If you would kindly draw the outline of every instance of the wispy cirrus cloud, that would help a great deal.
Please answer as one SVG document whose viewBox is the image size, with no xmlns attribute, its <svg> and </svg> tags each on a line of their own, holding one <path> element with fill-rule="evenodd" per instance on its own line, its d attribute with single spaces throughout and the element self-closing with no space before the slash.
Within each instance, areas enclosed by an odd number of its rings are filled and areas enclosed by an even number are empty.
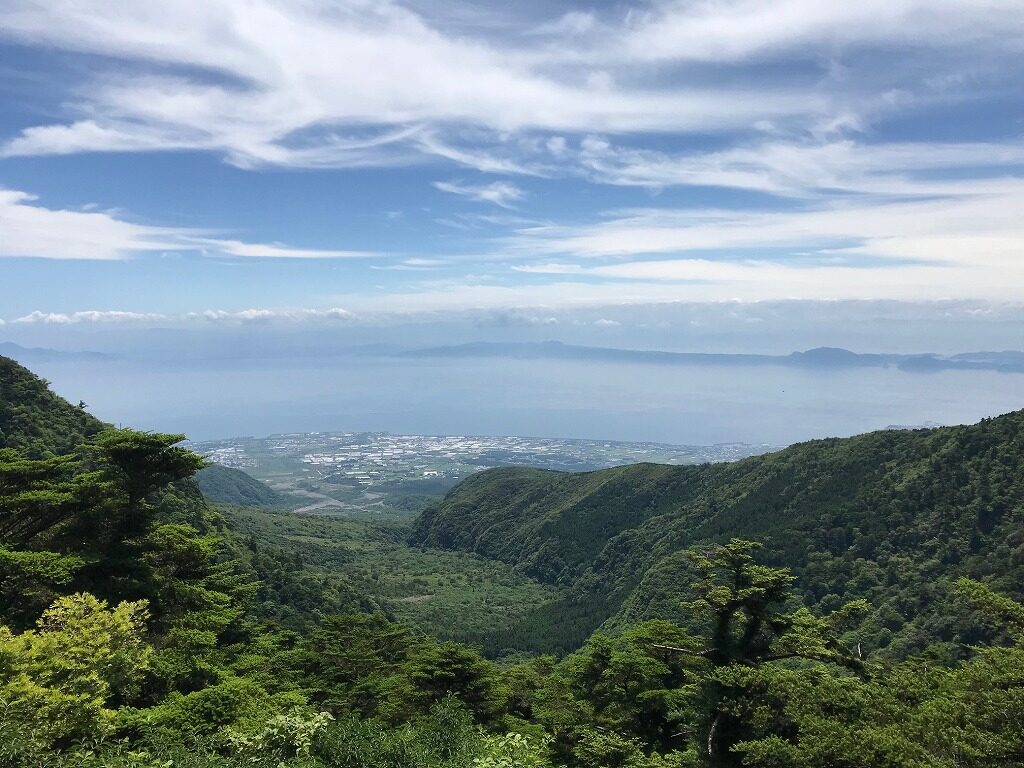
<svg viewBox="0 0 1024 768">
<path fill-rule="evenodd" d="M 495 182 L 477 185 L 454 182 L 439 182 L 434 183 L 435 188 L 448 193 L 469 198 L 473 201 L 491 203 L 509 209 L 514 208 L 516 203 L 525 196 L 525 192 L 517 186 L 506 182 Z"/>
<path fill-rule="evenodd" d="M 824 3 L 813 0 L 782 0 L 774 3 L 755 0 L 729 0 L 695 3 L 674 0 L 657 3 L 647 12 L 633 15 L 619 50 L 629 58 L 651 60 L 737 61 L 775 57 L 799 47 L 809 49 L 875 46 L 881 48 L 894 45 L 921 48 L 939 45 L 955 49 L 980 44 L 1020 51 L 1024 21 L 1019 0 L 994 0 L 982 3 L 969 3 L 962 0 L 868 0 L 856 3 Z"/>
<path fill-rule="evenodd" d="M 526 228 L 506 244 L 524 258 L 511 268 L 523 274 L 562 280 L 570 278 L 606 286 L 616 283 L 656 295 L 672 285 L 679 300 L 762 299 L 841 299 L 858 298 L 917 300 L 973 297 L 1006 302 L 1024 290 L 1024 222 L 1018 213 L 1024 209 L 1024 178 L 996 178 L 941 181 L 944 192 L 883 198 L 850 196 L 784 211 L 753 209 L 646 209 L 612 212 L 604 219 L 588 224 Z"/>
<path fill-rule="evenodd" d="M 194 247 L 209 247 L 213 252 L 225 255 L 246 258 L 322 259 L 365 258 L 380 255 L 367 251 L 297 248 L 275 243 L 252 243 L 229 239 L 207 238 L 190 238 L 185 241 L 184 245 L 190 244 Z"/>
<path fill-rule="evenodd" d="M 12 0 L 0 7 L 0 39 L 69 52 L 90 64 L 73 72 L 66 96 L 51 106 L 58 118 L 0 138 L 0 155 L 6 158 L 96 152 L 203 152 L 241 168 L 356 168 L 435 163 L 418 181 L 466 200 L 510 210 L 421 210 L 385 234 L 400 242 L 417 226 L 445 225 L 446 231 L 410 256 L 373 264 L 375 280 L 339 303 L 358 308 L 397 303 L 425 307 L 557 306 L 582 303 L 775 298 L 1003 296 L 1023 288 L 1020 243 L 1024 241 L 1024 143 L 1011 120 L 970 119 L 969 105 L 987 99 L 1014 104 L 1023 72 L 1024 0 L 870 0 L 852 5 L 811 0 L 659 0 L 537 18 L 536 8 L 446 7 L 418 2 L 239 0 L 142 0 L 117 6 L 97 0 Z M 121 212 L 48 207 L 24 192 L 0 191 L 0 255 L 56 259 L 125 259 L 150 253 L 199 253 L 233 259 L 369 259 L 382 255 L 329 242 L 324 248 L 241 239 L 242 228 L 204 232 L 140 222 Z M 209 322 L 253 322 L 286 317 L 277 310 L 254 309 L 197 315 Z M 452 166 L 523 181 L 453 178 Z M 933 112 L 958 106 L 958 122 L 943 133 Z M 447 285 L 418 279 L 431 270 L 451 280 Z"/>
<path fill-rule="evenodd" d="M 0 258 L 35 258 L 65 260 L 120 260 L 147 253 L 200 252 L 228 257 L 246 258 L 313 259 L 364 258 L 379 255 L 366 251 L 298 248 L 276 243 L 257 243 L 214 237 L 202 231 L 137 223 L 127 220 L 120 212 L 48 208 L 41 204 L 37 197 L 23 191 L 0 189 Z"/>
<path fill-rule="evenodd" d="M 585 259 L 702 253 L 715 253 L 720 261 L 751 258 L 751 251 L 766 253 L 778 248 L 775 258 L 797 261 L 865 258 L 961 264 L 979 269 L 993 269 L 992 278 L 998 281 L 1001 269 L 1023 269 L 1024 222 L 1018 212 L 1024 209 L 1024 178 L 943 181 L 946 194 L 883 200 L 843 198 L 789 211 L 741 208 L 669 209 L 653 208 L 614 212 L 594 223 L 575 226 L 548 226 L 523 229 L 507 245 L 524 253 L 549 258 L 554 253 Z"/>
<path fill-rule="evenodd" d="M 546 52 L 528 49 L 511 50 L 486 39 L 447 34 L 427 18 L 392 2 L 370 3 L 359 0 L 325 6 L 263 1 L 217 0 L 199 6 L 187 0 L 166 3 L 144 0 L 116 9 L 102 2 L 79 2 L 57 9 L 43 1 L 23 0 L 7 7 L 0 19 L 6 37 L 135 62 L 138 68 L 83 84 L 79 119 L 67 124 L 31 128 L 5 145 L 7 155 L 188 147 L 221 152 L 235 164 L 319 165 L 364 162 L 368 151 L 390 145 L 390 152 L 417 148 L 415 126 L 471 125 L 493 131 L 544 130 L 696 130 L 711 126 L 731 126 L 765 116 L 779 117 L 807 111 L 808 98 L 784 88 L 729 94 L 711 87 L 618 88 L 578 81 L 578 66 L 556 75 L 545 72 Z M 152 74 L 152 64 L 170 68 L 166 74 Z M 183 69 L 206 71 L 201 77 L 188 76 Z"/>
<path fill-rule="evenodd" d="M 509 20 L 513 33 L 498 37 L 486 25 L 454 24 L 441 10 L 411 9 L 397 2 L 286 3 L 279 0 L 211 0 L 207 2 L 138 0 L 125 6 L 87 0 L 55 6 L 41 0 L 13 0 L 0 11 L 0 34 L 19 42 L 120 59 L 124 66 L 78 84 L 67 122 L 30 127 L 7 141 L 2 150 L 7 156 L 95 151 L 137 151 L 186 148 L 219 152 L 237 166 L 352 166 L 406 162 L 428 153 L 499 171 L 499 165 L 467 147 L 466 128 L 489 134 L 495 148 L 532 131 L 581 133 L 708 132 L 743 130 L 762 122 L 828 125 L 877 104 L 879 92 L 898 87 L 907 96 L 923 84 L 883 66 L 871 71 L 871 88 L 860 80 L 829 77 L 829 66 L 839 50 L 890 51 L 907 60 L 921 58 L 940 70 L 956 50 L 992 56 L 1019 51 L 1021 0 L 993 0 L 980 5 L 961 1 L 878 0 L 852 5 L 799 0 L 728 0 L 698 4 L 661 0 L 622 12 L 573 12 L 561 18 Z M 736 67 L 750 61 L 785 54 L 808 63 L 821 77 L 778 73 L 725 78 L 700 68 L 651 70 L 652 61 Z M 956 77 L 935 72 L 929 82 L 955 87 Z M 521 164 L 506 159 L 506 171 Z"/>
<path fill-rule="evenodd" d="M 1024 175 L 1024 138 L 990 142 L 864 142 L 847 138 L 819 141 L 772 138 L 712 151 L 670 152 L 624 147 L 599 137 L 586 137 L 577 146 L 565 149 L 581 172 L 594 180 L 615 185 L 660 188 L 676 186 L 702 186 L 761 192 L 787 198 L 818 198 L 824 195 L 876 195 L 888 198 L 956 194 L 961 191 L 963 178 L 1002 178 L 1011 174 Z"/>
</svg>

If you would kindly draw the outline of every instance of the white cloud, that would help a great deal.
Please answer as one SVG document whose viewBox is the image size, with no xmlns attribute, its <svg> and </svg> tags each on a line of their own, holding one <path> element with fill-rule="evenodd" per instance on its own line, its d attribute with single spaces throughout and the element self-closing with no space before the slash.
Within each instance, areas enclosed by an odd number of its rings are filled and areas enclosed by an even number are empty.
<svg viewBox="0 0 1024 768">
<path fill-rule="evenodd" d="M 118 58 L 121 69 L 78 86 L 69 123 L 31 127 L 7 142 L 2 152 L 9 155 L 192 148 L 220 152 L 236 165 L 355 166 L 408 162 L 424 151 L 493 170 L 516 168 L 515 160 L 491 161 L 465 148 L 465 127 L 490 133 L 496 146 L 530 130 L 561 132 L 719 131 L 781 121 L 838 126 L 860 125 L 857 110 L 887 94 L 919 89 L 970 91 L 962 71 L 945 71 L 950 51 L 970 51 L 971 59 L 1019 53 L 1024 35 L 1024 0 L 867 0 L 853 4 L 816 0 L 663 0 L 603 14 L 572 12 L 548 21 L 530 19 L 498 40 L 485 29 L 454 25 L 438 11 L 434 19 L 390 1 L 286 2 L 282 0 L 136 0 L 129 4 L 87 0 L 56 4 L 42 0 L 9 0 L 0 11 L 0 34 L 23 43 Z M 848 47 L 890 50 L 905 59 L 931 51 L 929 78 L 883 88 L 855 86 L 831 76 L 824 82 L 782 75 L 721 79 L 696 70 L 652 70 L 650 61 L 705 62 L 721 66 L 781 54 L 834 74 L 836 52 Z"/>
<path fill-rule="evenodd" d="M 412 267 L 431 268 L 445 265 L 449 263 L 447 259 L 433 258 L 413 257 L 405 259 L 401 262 L 404 266 Z"/>
<path fill-rule="evenodd" d="M 15 319 L 13 323 L 27 324 L 64 325 L 86 323 L 152 323 L 166 320 L 168 316 L 158 313 L 144 313 L 128 311 L 102 311 L 92 310 L 63 313 L 44 312 L 37 310 Z"/>
<path fill-rule="evenodd" d="M 116 310 L 90 310 L 70 312 L 47 312 L 36 310 L 11 321 L 20 324 L 65 325 L 80 324 L 179 324 L 199 321 L 232 324 L 249 324 L 267 322 L 342 321 L 349 322 L 358 319 L 354 313 L 339 307 L 324 308 L 304 308 L 282 309 L 254 308 L 233 311 L 214 309 L 178 314 Z"/>
<path fill-rule="evenodd" d="M 476 201 L 492 203 L 504 208 L 515 208 L 514 204 L 523 198 L 525 194 L 523 190 L 512 184 L 505 182 L 497 182 L 481 185 L 470 185 L 453 182 L 435 182 L 434 186 L 439 190 L 453 194 L 466 197 Z"/>
<path fill-rule="evenodd" d="M 622 55 L 635 59 L 658 60 L 735 61 L 770 56 L 799 49 L 805 52 L 822 48 L 834 50 L 846 46 L 964 47 L 977 44 L 998 45 L 1020 50 L 1024 23 L 1024 7 L 1019 0 L 862 0 L 858 2 L 823 2 L 816 0 L 707 0 L 703 2 L 670 1 L 657 3 L 649 13 L 633 15 L 621 47 Z"/>
<path fill-rule="evenodd" d="M 137 0 L 128 5 L 86 0 L 56 6 L 42 0 L 11 0 L 0 11 L 0 33 L 19 42 L 119 58 L 122 69 L 79 86 L 68 123 L 33 127 L 6 143 L 6 155 L 191 148 L 221 152 L 235 165 L 344 166 L 408 161 L 417 152 L 462 155 L 460 126 L 491 132 L 499 145 L 508 133 L 531 131 L 707 131 L 748 127 L 762 120 L 827 119 L 834 111 L 835 94 L 785 82 L 730 85 L 697 77 L 651 79 L 642 54 L 631 50 L 656 24 L 603 29 L 586 14 L 569 14 L 546 35 L 511 35 L 502 41 L 449 29 L 395 3 L 348 0 L 327 4 L 273 0 Z M 610 47 L 620 59 L 614 83 L 605 73 L 603 61 Z M 627 31 L 625 46 L 608 44 Z M 835 14 L 834 24 L 847 24 L 845 14 Z M 773 4 L 756 3 L 762 14 Z M 653 40 L 651 50 L 667 46 Z"/>
<path fill-rule="evenodd" d="M 699 259 L 673 259 L 613 265 L 595 265 L 575 279 L 570 278 L 536 285 L 498 285 L 472 281 L 446 287 L 411 287 L 380 296 L 351 295 L 338 297 L 361 313 L 395 312 L 394 306 L 407 314 L 485 310 L 564 311 L 580 308 L 687 302 L 699 303 L 720 302 L 875 300 L 912 301 L 955 300 L 966 296 L 988 301 L 1017 302 L 1024 291 L 1024 280 L 1019 273 L 1006 280 L 993 279 L 990 274 L 959 265 L 893 266 L 887 268 L 817 265 L 804 267 L 765 261 L 723 263 Z"/>
<path fill-rule="evenodd" d="M 199 319 L 219 323 L 240 323 L 245 324 L 280 321 L 291 322 L 313 321 L 317 320 L 340 321 L 352 321 L 357 318 L 351 311 L 338 307 L 322 309 L 299 308 L 295 309 L 277 309 L 255 308 L 237 311 L 215 310 L 207 310 L 186 315 L 184 319 L 191 320 Z"/>
<path fill-rule="evenodd" d="M 845 140 L 820 143 L 771 140 L 755 145 L 687 155 L 620 148 L 601 138 L 588 138 L 575 150 L 582 166 L 611 183 L 642 186 L 701 185 L 765 192 L 793 200 L 790 205 L 739 209 L 690 207 L 610 211 L 591 224 L 523 226 L 502 245 L 521 259 L 511 270 L 541 276 L 573 276 L 596 280 L 676 283 L 679 296 L 694 298 L 695 290 L 681 284 L 701 285 L 697 292 L 709 297 L 780 298 L 970 297 L 1007 298 L 1024 286 L 1024 142 L 864 144 Z"/>
<path fill-rule="evenodd" d="M 793 211 L 704 209 L 652 209 L 622 212 L 605 221 L 577 227 L 538 227 L 522 230 L 511 245 L 520 252 L 543 256 L 563 254 L 586 258 L 622 258 L 641 255 L 715 252 L 722 261 L 749 257 L 750 250 L 786 249 L 776 257 L 800 261 L 800 251 L 812 260 L 833 259 L 862 260 L 866 257 L 957 264 L 986 272 L 993 281 L 1004 279 L 1024 268 L 1024 179 L 946 181 L 946 196 L 894 201 L 843 199 Z"/>
<path fill-rule="evenodd" d="M 371 265 L 371 269 L 386 271 L 407 272 L 419 272 L 432 271 L 452 263 L 449 259 L 437 258 L 410 257 L 393 264 L 381 265 L 377 264 Z"/>
<path fill-rule="evenodd" d="M 61 124 L 30 127 L 0 146 L 4 156 L 104 151 L 199 150 L 218 154 L 239 167 L 350 167 L 405 164 L 431 158 L 489 173 L 571 178 L 641 188 L 720 187 L 769 195 L 773 202 L 750 209 L 690 207 L 608 212 L 592 223 L 538 224 L 492 219 L 491 224 L 520 230 L 478 259 L 479 276 L 465 274 L 449 286 L 421 283 L 340 303 L 355 307 L 407 301 L 421 307 L 525 306 L 728 298 L 880 296 L 1004 296 L 1023 287 L 1024 144 L 1017 138 L 980 142 L 891 142 L 872 132 L 873 119 L 1004 89 L 1017 94 L 1024 32 L 1024 0 L 866 0 L 855 4 L 801 0 L 651 0 L 629 8 L 508 22 L 498 31 L 420 3 L 418 13 L 394 1 L 138 0 L 131 2 L 11 0 L 0 7 L 0 36 L 30 45 L 98 55 L 91 79 L 72 83 Z M 151 252 L 200 252 L 230 258 L 364 258 L 376 254 L 342 247 L 307 248 L 133 221 L 123 212 L 51 209 L 24 192 L 0 190 L 0 257 L 123 259 Z M 440 190 L 507 209 L 534 203 L 515 184 L 438 181 Z M 245 322 L 314 318 L 311 310 L 253 310 L 200 312 L 202 321 Z M 469 233 L 479 232 L 484 219 L 433 212 L 429 216 Z M 408 259 L 375 267 L 418 273 L 439 265 L 438 260 Z M 502 283 L 512 277 L 532 281 L 527 287 Z"/>
<path fill-rule="evenodd" d="M 890 197 L 957 193 L 961 185 L 935 173 L 955 171 L 983 177 L 1024 171 L 1024 141 L 941 143 L 932 142 L 868 143 L 846 139 L 821 142 L 772 140 L 710 152 L 670 153 L 617 146 L 599 137 L 584 138 L 573 159 L 592 180 L 624 186 L 663 187 L 672 186 L 713 186 L 764 192 L 786 197 L 817 197 L 825 193 L 876 194 Z"/>
<path fill-rule="evenodd" d="M 558 263 L 542 263 L 538 264 L 516 264 L 511 267 L 513 271 L 533 274 L 552 275 L 562 275 L 581 274 L 587 271 L 586 268 L 578 264 Z"/>
<path fill-rule="evenodd" d="M 101 125 L 95 119 L 86 119 L 65 125 L 34 126 L 26 129 L 17 137 L 8 142 L 0 153 L 4 156 L 59 155 L 88 151 L 129 151 L 168 150 L 193 147 L 202 142 L 202 136 L 196 133 L 190 142 L 186 137 L 160 131 L 151 127 L 118 123 L 112 120 Z"/>
<path fill-rule="evenodd" d="M 848 197 L 787 211 L 707 209 L 697 210 L 650 209 L 619 212 L 590 225 L 524 228 L 509 244 L 514 252 L 537 259 L 512 266 L 515 271 L 550 276 L 572 276 L 599 283 L 599 290 L 630 283 L 629 291 L 647 292 L 652 299 L 669 293 L 679 300 L 760 299 L 831 299 L 858 298 L 914 299 L 971 298 L 1010 300 L 1024 292 L 1024 178 L 941 181 L 945 195 L 888 199 Z M 556 254 L 561 260 L 545 261 Z"/>
<path fill-rule="evenodd" d="M 52 209 L 40 205 L 34 196 L 21 191 L 0 189 L 0 257 L 9 256 L 61 259 L 83 259 L 106 260 L 124 258 L 130 254 L 174 248 L 174 230 L 131 223 L 108 213 Z"/>
<path fill-rule="evenodd" d="M 243 258 L 358 258 L 379 255 L 363 251 L 295 248 L 279 244 L 256 243 L 210 237 L 194 230 L 134 223 L 113 211 L 53 209 L 42 205 L 35 196 L 24 191 L 0 189 L 0 258 L 11 257 L 86 260 L 119 260 L 149 252 L 186 252 L 201 251 L 214 255 Z"/>
<path fill-rule="evenodd" d="M 207 246 L 225 255 L 249 258 L 292 258 L 309 259 L 364 258 L 379 255 L 371 252 L 342 250 L 294 248 L 279 244 L 248 243 L 235 240 L 213 239 L 193 239 L 196 245 Z"/>
<path fill-rule="evenodd" d="M 771 263 L 728 265 L 725 271 L 696 259 L 637 263 L 624 279 L 563 281 L 536 286 L 491 285 L 479 283 L 409 289 L 374 298 L 363 295 L 347 297 L 351 308 L 253 308 L 241 310 L 212 309 L 181 314 L 131 311 L 33 312 L 13 323 L 57 326 L 97 324 L 151 326 L 166 328 L 241 327 L 355 324 L 367 327 L 392 327 L 409 323 L 467 322 L 485 326 L 591 326 L 596 328 L 643 327 L 644 323 L 660 323 L 658 311 L 682 313 L 686 324 L 740 322 L 748 324 L 793 313 L 800 306 L 811 307 L 840 324 L 865 319 L 899 318 L 898 323 L 944 316 L 954 323 L 980 319 L 1002 323 L 1024 317 L 1019 288 L 1009 287 L 997 300 L 951 300 L 933 271 L 893 270 L 890 280 L 880 279 L 878 274 L 840 267 L 800 270 Z M 901 279 L 918 292 L 907 302 Z M 817 283 L 832 272 L 827 292 Z M 865 299 L 865 288 L 869 288 L 878 299 Z M 596 271 L 614 270 L 613 264 Z M 709 311 L 716 319 L 708 321 Z"/>
</svg>

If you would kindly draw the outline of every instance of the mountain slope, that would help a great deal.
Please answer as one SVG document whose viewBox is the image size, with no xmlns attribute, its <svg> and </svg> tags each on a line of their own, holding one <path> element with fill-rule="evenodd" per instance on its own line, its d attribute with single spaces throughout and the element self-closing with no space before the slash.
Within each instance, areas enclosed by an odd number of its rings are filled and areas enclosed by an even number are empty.
<svg viewBox="0 0 1024 768">
<path fill-rule="evenodd" d="M 228 504 L 245 507 L 273 508 L 284 504 L 286 499 L 270 487 L 240 470 L 216 464 L 212 464 L 196 474 L 195 479 L 204 496 L 211 502 Z"/>
<path fill-rule="evenodd" d="M 87 413 L 83 408 L 72 405 L 52 392 L 46 382 L 12 359 L 0 356 L 0 448 L 13 448 L 31 457 L 66 453 L 105 427 L 104 423 Z"/>
<path fill-rule="evenodd" d="M 680 551 L 695 544 L 741 537 L 764 542 L 767 562 L 793 568 L 802 599 L 827 611 L 845 599 L 868 597 L 876 608 L 864 641 L 908 652 L 934 640 L 964 640 L 983 630 L 943 603 L 947 587 L 954 577 L 969 574 L 1021 598 L 1024 582 L 1024 412 L 1016 412 L 971 426 L 909 431 L 888 430 L 851 438 L 813 441 L 735 463 L 685 467 L 641 465 L 577 474 L 515 469 L 491 470 L 469 478 L 418 519 L 410 540 L 415 545 L 463 549 L 515 565 L 533 577 L 571 589 L 575 606 L 587 606 L 583 623 L 661 617 L 684 621 L 678 598 L 689 576 Z M 581 635 L 594 627 L 580 625 Z"/>
</svg>

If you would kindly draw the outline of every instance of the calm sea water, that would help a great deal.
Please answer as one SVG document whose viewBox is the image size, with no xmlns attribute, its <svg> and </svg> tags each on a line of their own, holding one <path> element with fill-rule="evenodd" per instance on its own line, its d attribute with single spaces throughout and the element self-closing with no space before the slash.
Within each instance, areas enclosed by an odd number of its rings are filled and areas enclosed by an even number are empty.
<svg viewBox="0 0 1024 768">
<path fill-rule="evenodd" d="M 537 360 L 405 360 L 357 358 L 142 364 L 123 361 L 35 363 L 31 366 L 70 401 L 84 400 L 92 413 L 105 420 L 138 428 L 185 433 L 195 440 L 301 431 L 389 431 L 397 433 L 511 435 L 650 441 L 690 444 L 737 442 L 783 444 L 821 436 L 843 436 L 895 425 L 966 423 L 1024 407 L 1024 375 L 987 372 L 904 373 L 894 369 L 813 370 L 776 367 L 671 366 Z"/>
</svg>

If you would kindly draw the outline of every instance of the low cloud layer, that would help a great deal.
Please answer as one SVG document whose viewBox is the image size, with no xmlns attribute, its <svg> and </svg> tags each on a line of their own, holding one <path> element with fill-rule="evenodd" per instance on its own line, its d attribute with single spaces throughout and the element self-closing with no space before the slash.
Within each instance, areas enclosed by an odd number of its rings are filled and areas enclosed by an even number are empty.
<svg viewBox="0 0 1024 768">
<path fill-rule="evenodd" d="M 290 323 L 316 321 L 351 321 L 357 319 L 354 314 L 344 309 L 335 307 L 323 309 L 276 309 L 254 308 L 234 311 L 211 309 L 177 315 L 164 313 L 117 310 L 87 310 L 71 312 L 47 312 L 36 310 L 11 320 L 12 325 L 45 325 L 56 326 L 102 324 L 111 324 L 153 327 L 200 323 L 229 324 L 244 324 L 278 322 Z"/>
</svg>

